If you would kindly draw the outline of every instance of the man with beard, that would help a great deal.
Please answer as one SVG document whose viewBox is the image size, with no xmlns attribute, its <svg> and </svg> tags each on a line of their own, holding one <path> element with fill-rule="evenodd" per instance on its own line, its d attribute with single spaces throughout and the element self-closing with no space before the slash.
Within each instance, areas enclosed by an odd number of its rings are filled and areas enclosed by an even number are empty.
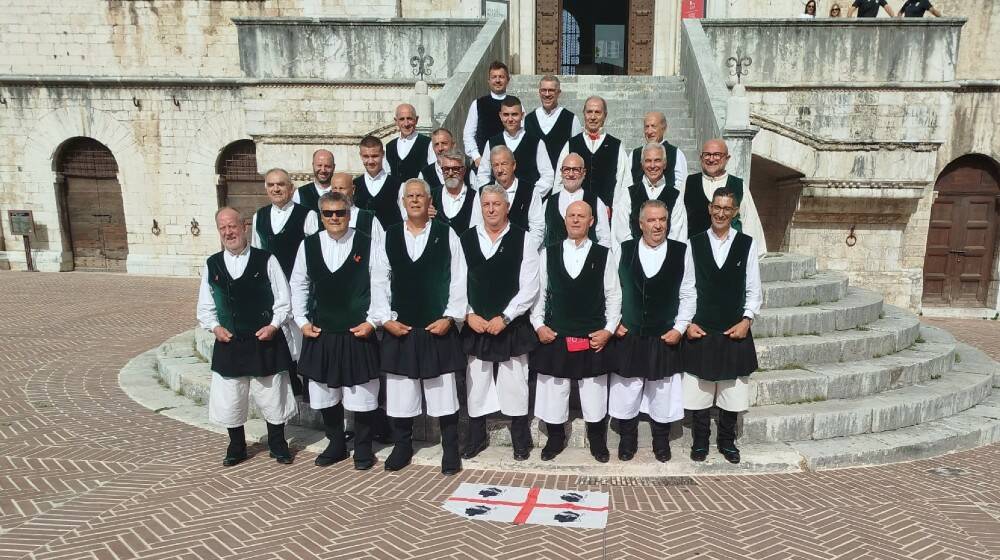
<svg viewBox="0 0 1000 560">
<path fill-rule="evenodd" d="M 748 376 L 759 367 L 750 326 L 761 308 L 762 296 L 760 274 L 755 240 L 731 227 L 733 219 L 739 213 L 736 192 L 722 186 L 714 192 L 710 204 L 711 228 L 691 237 L 689 243 L 696 275 L 697 307 L 693 320 L 687 329 L 688 342 L 684 351 L 685 372 L 683 381 L 684 407 L 692 412 L 692 461 L 704 461 L 707 456 L 710 431 L 710 411 L 713 406 L 719 407 L 717 448 L 730 463 L 740 463 L 740 453 L 735 444 L 738 413 L 749 409 Z"/>
<path fill-rule="evenodd" d="M 565 219 L 566 211 L 571 203 L 582 200 L 590 205 L 596 216 L 594 225 L 589 229 L 588 237 L 602 246 L 610 248 L 611 240 L 607 208 L 594 191 L 586 192 L 582 187 L 586 172 L 583 160 L 578 154 L 571 153 L 563 161 L 560 170 L 563 188 L 545 198 L 544 208 L 545 230 L 543 246 L 547 247 L 566 239 Z"/>
<path fill-rule="evenodd" d="M 512 419 L 510 428 L 514 459 L 520 461 L 528 459 L 532 445 L 530 431 L 528 372 L 528 353 L 539 344 L 529 321 L 528 312 L 538 293 L 538 245 L 536 240 L 508 220 L 509 204 L 506 191 L 498 185 L 488 185 L 481 190 L 481 212 L 483 224 L 473 227 L 460 236 L 468 271 L 467 285 L 469 310 L 462 333 L 463 348 L 469 359 L 466 381 L 469 430 L 462 457 L 470 460 L 489 446 L 489 438 L 486 428 L 486 415 L 499 411 Z"/>
<path fill-rule="evenodd" d="M 286 373 L 292 360 L 280 328 L 287 319 L 290 312 L 288 283 L 276 258 L 262 250 L 250 247 L 246 237 L 246 226 L 238 211 L 224 206 L 216 214 L 216 223 L 224 249 L 208 258 L 202 270 L 197 309 L 197 316 L 200 326 L 215 335 L 211 364 L 212 376 L 209 400 L 209 421 L 227 427 L 230 440 L 223 466 L 233 466 L 247 459 L 244 425 L 249 414 L 249 402 L 252 398 L 266 421 L 270 454 L 281 464 L 291 464 L 293 459 L 284 436 L 284 423 L 297 413 L 296 403 Z"/>
<path fill-rule="evenodd" d="M 661 143 L 653 142 L 646 145 L 642 150 L 644 172 L 640 181 L 632 185 L 616 199 L 613 219 L 612 232 L 617 245 L 629 239 L 637 239 L 641 236 L 639 214 L 641 206 L 648 200 L 659 200 L 667 207 L 669 221 L 669 239 L 686 242 L 688 233 L 685 208 L 683 202 L 679 201 L 680 193 L 673 185 L 673 176 L 665 173 L 666 150 Z"/>
<path fill-rule="evenodd" d="M 668 186 L 682 188 L 688 175 L 687 160 L 683 152 L 677 147 L 668 142 L 664 137 L 668 127 L 666 118 L 663 112 L 657 111 L 646 112 L 643 122 L 644 137 L 646 143 L 661 143 L 665 150 L 665 173 Z M 645 145 L 634 149 L 631 154 L 632 162 L 631 168 L 632 184 L 638 184 L 642 179 L 644 171 L 643 162 L 643 152 Z"/>
<path fill-rule="evenodd" d="M 557 169 L 558 158 L 562 148 L 570 138 L 581 133 L 583 129 L 576 115 L 558 104 L 561 91 L 559 79 L 553 75 L 544 75 L 539 82 L 539 97 L 542 105 L 525 118 L 524 127 L 528 132 L 541 138 L 545 144 L 552 168 Z"/>
<path fill-rule="evenodd" d="M 419 118 L 414 107 L 405 103 L 398 106 L 395 111 L 394 121 L 399 131 L 399 136 L 386 144 L 385 164 L 386 172 L 401 181 L 417 177 L 425 166 L 434 164 L 436 157 L 431 145 L 431 138 L 415 131 Z"/>
<path fill-rule="evenodd" d="M 511 150 L 505 145 L 493 147 L 489 155 L 492 174 L 495 179 L 495 184 L 504 188 L 507 193 L 510 207 L 509 214 L 509 220 L 514 224 L 527 231 L 540 242 L 544 233 L 545 226 L 542 201 L 538 191 L 533 184 L 520 181 L 516 174 L 517 163 Z"/>
<path fill-rule="evenodd" d="M 637 218 L 642 236 L 622 242 L 617 256 L 617 268 L 622 290 L 622 319 L 616 333 L 620 340 L 618 349 L 619 366 L 609 379 L 609 415 L 619 420 L 620 439 L 618 456 L 623 462 L 632 459 L 637 452 L 639 412 L 650 416 L 654 456 L 661 463 L 671 459 L 669 443 L 670 423 L 682 419 L 684 415 L 683 396 L 681 385 L 683 367 L 680 342 L 695 311 L 696 297 L 694 268 L 688 248 L 684 242 L 667 238 L 669 210 L 662 200 L 650 199 L 642 203 Z M 651 143 L 652 148 L 663 147 L 658 143 Z"/>
<path fill-rule="evenodd" d="M 316 466 L 326 466 L 348 458 L 344 428 L 344 409 L 354 412 L 355 442 L 354 465 L 357 470 L 368 470 L 375 462 L 372 444 L 374 418 L 378 404 L 380 368 L 375 330 L 379 325 L 371 309 L 371 237 L 349 226 L 352 208 L 349 197 L 337 191 L 321 196 L 320 207 L 324 231 L 308 237 L 297 251 L 291 282 L 291 303 L 295 322 L 305 337 L 302 350 L 300 372 L 312 381 L 309 386 L 311 408 L 321 411 L 329 444 L 315 460 Z"/>
<path fill-rule="evenodd" d="M 463 143 L 467 154 L 473 161 L 474 167 L 478 167 L 484 154 L 485 144 L 490 138 L 503 131 L 503 127 L 499 117 L 500 103 L 506 96 L 506 91 L 510 76 L 507 66 L 503 62 L 495 61 L 490 64 L 488 71 L 488 78 L 489 94 L 478 98 L 470 107 L 463 131 Z"/>
<path fill-rule="evenodd" d="M 443 452 L 441 472 L 447 476 L 461 471 L 458 440 L 458 401 L 456 375 L 467 366 L 455 322 L 463 320 L 467 312 L 465 260 L 459 238 L 446 224 L 429 218 L 430 192 L 426 182 L 412 178 L 404 186 L 406 221 L 387 228 L 384 239 L 377 251 L 372 287 L 372 299 L 381 307 L 376 317 L 383 322 L 384 336 L 381 343 L 381 367 L 386 375 L 387 412 L 392 421 L 394 448 L 384 465 L 387 471 L 397 471 L 409 464 L 413 454 L 412 438 L 413 418 L 421 414 L 425 402 L 427 415 L 439 419 Z"/>
<path fill-rule="evenodd" d="M 509 95 L 501 102 L 500 117 L 504 131 L 488 139 L 483 153 L 490 153 L 493 147 L 506 146 L 513 153 L 516 164 L 516 175 L 521 183 L 533 185 L 541 197 L 547 195 L 551 189 L 553 181 L 553 169 L 547 154 L 546 147 L 540 136 L 528 132 L 522 127 L 524 112 L 519 98 Z M 478 167 L 477 180 L 479 186 L 493 183 L 491 162 L 485 158 Z"/>
<path fill-rule="evenodd" d="M 294 189 L 289 174 L 283 169 L 276 168 L 265 172 L 265 190 L 272 203 L 260 209 L 254 214 L 251 227 L 251 246 L 271 253 L 278 261 L 287 280 L 291 277 L 296 252 L 303 239 L 318 230 L 317 214 L 303 206 L 292 201 Z M 308 392 L 304 391 L 297 373 L 297 363 L 302 345 L 302 333 L 287 320 L 281 327 L 293 361 L 288 372 L 294 395 L 301 395 L 308 402 Z"/>
<path fill-rule="evenodd" d="M 320 196 L 329 191 L 331 179 L 336 167 L 333 153 L 323 148 L 314 152 L 312 162 L 314 181 L 298 188 L 293 196 L 293 201 L 315 212 L 319 212 L 318 201 Z"/>
<path fill-rule="evenodd" d="M 433 191 L 444 186 L 445 177 L 438 158 L 443 154 L 456 148 L 454 137 L 448 129 L 438 128 L 431 133 L 431 146 L 436 157 L 434 162 L 423 168 L 418 178 L 425 180 Z M 465 155 L 459 152 L 462 157 L 462 163 L 466 170 L 462 178 L 465 184 L 474 188 L 478 185 L 474 182 L 475 175 L 472 171 L 471 163 Z"/>
<path fill-rule="evenodd" d="M 607 105 L 603 97 L 593 96 L 586 100 L 584 107 L 584 132 L 571 138 L 562 149 L 557 167 L 561 169 L 565 158 L 570 153 L 576 153 L 583 158 L 586 170 L 583 186 L 584 191 L 594 190 L 607 208 L 613 208 L 614 197 L 626 187 L 630 169 L 629 158 L 622 146 L 621 141 L 603 130 L 604 124 L 607 117 Z M 562 189 L 561 178 L 557 176 L 553 191 Z"/>
<path fill-rule="evenodd" d="M 356 207 L 372 211 L 384 228 L 402 222 L 402 210 L 400 204 L 400 190 L 401 182 L 384 169 L 384 154 L 382 142 L 376 137 L 369 135 L 362 139 L 359 146 L 360 155 L 366 172 L 354 179 L 355 191 L 353 202 Z"/>
<path fill-rule="evenodd" d="M 532 309 L 531 322 L 542 344 L 530 354 L 530 369 L 538 373 L 534 414 L 545 423 L 548 439 L 541 453 L 542 461 L 553 460 L 566 446 L 565 423 L 568 419 L 571 384 L 577 385 L 591 454 L 598 462 L 606 463 L 610 456 L 607 446 L 608 373 L 616 370 L 617 362 L 612 334 L 620 322 L 621 290 L 614 261 L 609 249 L 592 242 L 586 235 L 594 220 L 591 206 L 578 200 L 567 207 L 565 223 L 568 239 L 543 250 L 539 257 L 539 279 L 540 293 Z"/>
<path fill-rule="evenodd" d="M 482 224 L 483 217 L 479 207 L 479 195 L 474 188 L 463 180 L 466 175 L 464 155 L 458 149 L 453 149 L 438 155 L 439 167 L 444 177 L 443 187 L 431 187 L 432 205 L 437 211 L 434 218 L 447 224 L 459 235 L 476 226 Z"/>
</svg>

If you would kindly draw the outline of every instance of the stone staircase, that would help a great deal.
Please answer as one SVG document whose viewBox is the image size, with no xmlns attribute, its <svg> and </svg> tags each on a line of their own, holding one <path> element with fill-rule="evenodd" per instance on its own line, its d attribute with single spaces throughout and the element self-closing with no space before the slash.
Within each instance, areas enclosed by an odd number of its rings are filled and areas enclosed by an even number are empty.
<svg viewBox="0 0 1000 560">
<path fill-rule="evenodd" d="M 697 172 L 699 168 L 695 155 L 701 148 L 697 145 L 685 91 L 684 79 L 677 76 L 662 77 L 646 76 L 559 76 L 562 92 L 560 104 L 575 113 L 582 120 L 583 106 L 587 97 L 595 94 L 604 98 L 608 105 L 607 132 L 622 140 L 624 148 L 629 151 L 643 144 L 643 118 L 646 112 L 656 110 L 664 112 L 668 122 L 666 139 L 681 149 L 687 158 L 690 172 Z M 537 89 L 541 75 L 513 75 L 508 86 L 508 93 L 518 96 L 525 105 L 525 112 L 532 111 L 540 105 Z"/>
</svg>

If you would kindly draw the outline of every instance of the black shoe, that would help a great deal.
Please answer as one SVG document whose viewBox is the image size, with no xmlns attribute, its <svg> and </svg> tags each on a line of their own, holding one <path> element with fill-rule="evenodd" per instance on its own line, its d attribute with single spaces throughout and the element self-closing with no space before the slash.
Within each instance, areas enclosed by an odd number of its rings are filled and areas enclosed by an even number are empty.
<svg viewBox="0 0 1000 560">
<path fill-rule="evenodd" d="M 691 460 L 697 462 L 702 462 L 706 460 L 708 452 L 707 448 L 692 448 L 690 455 Z"/>
<path fill-rule="evenodd" d="M 411 447 L 397 444 L 393 449 L 389 456 L 385 461 L 383 470 L 391 472 L 398 471 L 409 465 L 412 459 L 413 452 Z"/>
<path fill-rule="evenodd" d="M 272 451 L 268 453 L 270 457 L 276 459 L 276 462 L 280 464 L 292 464 L 294 460 L 291 455 L 279 455 Z"/>
<path fill-rule="evenodd" d="M 452 476 L 462 471 L 461 465 L 455 466 L 450 464 L 448 467 L 442 466 L 441 470 L 441 474 L 445 476 Z"/>
<path fill-rule="evenodd" d="M 481 440 L 477 446 L 471 448 L 468 446 L 464 448 L 461 457 L 464 459 L 471 459 L 476 457 L 480 453 L 489 447 L 489 443 L 488 439 L 486 440 Z"/>
<path fill-rule="evenodd" d="M 514 450 L 513 455 L 514 460 L 519 461 L 524 461 L 530 458 L 530 450 Z"/>
<path fill-rule="evenodd" d="M 241 450 L 235 451 L 227 450 L 227 453 L 222 463 L 224 467 L 234 466 L 248 459 L 245 447 Z"/>
<path fill-rule="evenodd" d="M 587 440 L 590 450 L 590 452 L 594 459 L 601 463 L 607 463 L 610 459 L 610 453 L 607 447 L 607 418 L 597 422 L 586 422 L 587 436 Z"/>
<path fill-rule="evenodd" d="M 565 444 L 555 445 L 551 447 L 547 443 L 540 453 L 540 457 L 542 461 L 551 461 L 561 453 L 565 448 Z"/>
<path fill-rule="evenodd" d="M 620 439 L 618 447 L 618 458 L 622 461 L 628 461 L 634 458 L 637 452 L 638 446 L 638 429 L 639 419 L 636 417 L 631 419 L 618 419 L 618 426 Z"/>
<path fill-rule="evenodd" d="M 618 459 L 622 461 L 629 461 L 634 458 L 636 452 L 631 450 L 625 450 L 619 449 L 618 454 Z"/>
<path fill-rule="evenodd" d="M 292 464 L 293 458 L 289 449 L 284 433 L 284 424 L 273 424 L 267 423 L 269 455 L 273 458 L 280 464 Z"/>
<path fill-rule="evenodd" d="M 607 449 L 601 450 L 595 450 L 591 449 L 591 454 L 595 460 L 601 463 L 605 463 L 609 462 L 610 458 L 610 453 Z"/>
<path fill-rule="evenodd" d="M 354 462 L 354 469 L 360 471 L 364 471 L 372 469 L 376 463 L 376 461 L 371 459 L 367 460 L 357 460 L 357 458 Z"/>
<path fill-rule="evenodd" d="M 328 440 L 328 444 L 324 451 L 315 459 L 315 466 L 328 466 L 351 457 L 346 447 L 343 425 L 344 419 L 344 409 L 341 402 L 331 407 L 324 408 L 320 410 L 324 423 L 326 436 Z"/>
<path fill-rule="evenodd" d="M 731 447 L 719 448 L 720 453 L 722 454 L 727 461 L 733 464 L 739 464 L 741 460 L 740 453 L 738 449 L 734 446 Z"/>
<path fill-rule="evenodd" d="M 412 440 L 413 418 L 393 418 L 392 422 L 394 446 L 392 451 L 384 464 L 384 470 L 391 472 L 400 470 L 410 464 L 413 454 Z"/>
<path fill-rule="evenodd" d="M 350 458 L 350 453 L 343 449 L 342 446 L 338 446 L 331 442 L 323 452 L 315 458 L 315 465 L 321 467 L 328 466 L 347 459 Z"/>
<path fill-rule="evenodd" d="M 236 428 L 228 428 L 227 430 L 230 440 L 225 457 L 223 461 L 223 467 L 233 466 L 245 461 L 248 457 L 246 450 L 246 446 L 245 431 L 243 425 Z"/>
<path fill-rule="evenodd" d="M 672 457 L 671 451 L 669 447 L 659 449 L 654 449 L 654 456 L 656 460 L 663 463 L 669 462 Z"/>
</svg>

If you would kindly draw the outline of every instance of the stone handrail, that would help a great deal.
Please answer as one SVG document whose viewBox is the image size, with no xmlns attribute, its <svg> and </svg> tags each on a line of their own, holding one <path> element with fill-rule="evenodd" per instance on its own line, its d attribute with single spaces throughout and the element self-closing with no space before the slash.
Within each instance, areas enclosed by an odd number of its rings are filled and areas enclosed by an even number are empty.
<svg viewBox="0 0 1000 560">
<path fill-rule="evenodd" d="M 716 67 L 714 59 L 711 55 L 711 46 L 699 19 L 684 19 L 682 23 L 682 30 L 680 60 L 680 75 L 684 77 L 690 106 L 691 116 L 694 122 L 695 141 L 699 144 L 707 139 L 720 137 L 725 126 L 728 91 L 723 81 L 720 68 Z"/>
</svg>

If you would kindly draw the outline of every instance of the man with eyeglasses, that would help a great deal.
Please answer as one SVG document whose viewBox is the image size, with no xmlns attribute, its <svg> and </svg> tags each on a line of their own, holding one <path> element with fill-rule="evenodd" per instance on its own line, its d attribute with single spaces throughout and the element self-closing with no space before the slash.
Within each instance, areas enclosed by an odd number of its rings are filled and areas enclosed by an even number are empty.
<svg viewBox="0 0 1000 560">
<path fill-rule="evenodd" d="M 277 259 L 287 280 L 291 277 L 296 252 L 303 239 L 319 230 L 316 213 L 292 200 L 295 191 L 290 176 L 285 169 L 275 168 L 265 172 L 265 191 L 271 202 L 254 213 L 251 226 L 251 246 L 269 252 Z M 304 401 L 308 402 L 309 394 L 304 388 L 305 380 L 300 381 L 296 366 L 302 345 L 302 334 L 289 320 L 281 326 L 293 361 L 289 370 L 289 377 L 295 396 L 301 395 Z"/>
<path fill-rule="evenodd" d="M 688 236 L 686 211 L 683 202 L 679 202 L 680 192 L 674 185 L 674 176 L 666 172 L 667 151 L 660 142 L 651 142 L 642 148 L 643 168 L 643 175 L 639 181 L 631 186 L 615 200 L 612 229 L 615 241 L 618 245 L 629 239 L 638 239 L 641 235 L 639 219 L 640 209 L 647 200 L 660 200 L 668 210 L 668 238 L 677 241 L 685 242 Z"/>
<path fill-rule="evenodd" d="M 594 190 L 586 191 L 582 188 L 586 170 L 583 159 L 579 154 L 571 153 L 563 159 L 560 171 L 563 188 L 550 194 L 544 202 L 545 233 L 542 246 L 547 247 L 561 242 L 567 238 L 565 223 L 566 212 L 570 204 L 577 201 L 584 201 L 591 207 L 595 217 L 594 224 L 589 228 L 588 235 L 589 239 L 605 247 L 611 248 L 611 232 L 609 224 L 607 208 L 599 198 Z"/>
<path fill-rule="evenodd" d="M 465 156 L 458 149 L 453 149 L 438 155 L 439 167 L 444 177 L 443 186 L 431 187 L 431 192 L 433 208 L 437 209 L 434 219 L 439 220 L 447 224 L 459 235 L 476 226 L 482 224 L 482 214 L 479 210 L 479 195 L 473 187 L 462 179 L 467 176 L 465 165 Z"/>
<path fill-rule="evenodd" d="M 613 208 L 614 198 L 626 187 L 630 171 L 630 162 L 620 140 L 605 132 L 603 128 L 607 117 L 607 103 L 602 97 L 592 96 L 585 101 L 584 110 L 584 131 L 570 139 L 561 151 L 557 168 L 561 169 L 565 158 L 570 153 L 576 153 L 583 158 L 586 170 L 583 186 L 584 191 L 593 190 L 608 209 Z M 561 177 L 557 177 L 553 188 L 554 192 L 563 188 Z"/>
<path fill-rule="evenodd" d="M 710 229 L 691 236 L 689 243 L 694 265 L 697 302 L 694 318 L 687 328 L 688 341 L 684 349 L 685 373 L 683 379 L 684 407 L 692 412 L 692 438 L 691 460 L 699 462 L 706 460 L 710 433 L 710 411 L 713 406 L 719 407 L 718 420 L 717 448 L 728 462 L 740 463 L 740 453 L 735 444 L 738 413 L 749 408 L 748 376 L 759 367 L 750 326 L 762 307 L 762 294 L 756 240 L 732 227 L 732 221 L 739 212 L 736 192 L 721 186 L 713 194 L 707 209 L 711 217 Z"/>
<path fill-rule="evenodd" d="M 397 106 L 395 110 L 394 121 L 399 132 L 398 137 L 391 140 L 385 145 L 385 164 L 386 172 L 401 181 L 417 177 L 425 166 L 434 164 L 436 158 L 432 145 L 431 138 L 416 131 L 416 127 L 419 120 L 416 110 L 411 104 L 404 103 Z"/>
<path fill-rule="evenodd" d="M 664 137 L 668 127 L 667 120 L 663 112 L 657 111 L 646 112 L 643 122 L 644 136 L 646 143 L 661 143 L 665 150 L 665 174 L 669 186 L 680 188 L 684 183 L 688 174 L 687 160 L 683 152 L 677 147 L 667 141 Z M 631 168 L 632 184 L 637 184 L 641 182 L 644 171 L 643 153 L 645 145 L 634 149 L 631 154 L 632 162 Z"/>
<path fill-rule="evenodd" d="M 425 181 L 411 178 L 404 186 L 406 221 L 389 227 L 376 252 L 375 268 L 372 273 L 372 298 L 379 308 L 374 317 L 381 322 L 384 330 L 380 353 L 381 367 L 385 374 L 387 412 L 392 421 L 394 448 L 385 462 L 385 471 L 398 471 L 409 464 L 413 454 L 412 438 L 414 417 L 421 414 L 425 403 L 427 416 L 438 418 L 442 441 L 441 474 L 452 475 L 461 470 L 458 436 L 458 402 L 456 376 L 468 366 L 456 326 L 467 314 L 467 269 L 459 238 L 447 225 L 429 218 L 430 190 Z"/>
<path fill-rule="evenodd" d="M 714 191 L 721 187 L 725 187 L 734 193 L 738 213 L 732 218 L 732 227 L 753 238 L 760 256 L 766 253 L 766 245 L 759 216 L 749 189 L 745 188 L 743 179 L 729 174 L 725 169 L 730 157 L 727 145 L 723 139 L 713 139 L 704 143 L 700 156 L 702 172 L 689 175 L 683 193 L 683 198 L 686 214 L 688 234 L 689 238 L 710 228 L 712 220 L 708 210 Z"/>
<path fill-rule="evenodd" d="M 438 128 L 431 133 L 431 146 L 435 155 L 435 161 L 422 169 L 418 177 L 426 181 L 433 191 L 444 186 L 445 177 L 440 165 L 439 156 L 456 148 L 454 137 L 448 129 Z M 475 174 L 472 170 L 471 161 L 463 154 L 462 163 L 466 169 L 462 179 L 466 185 L 476 187 Z"/>
<path fill-rule="evenodd" d="M 315 460 L 316 466 L 327 466 L 348 459 L 344 426 L 344 409 L 354 412 L 354 468 L 367 471 L 375 464 L 372 442 L 377 413 L 380 382 L 379 353 L 375 330 L 380 325 L 371 303 L 372 237 L 350 226 L 352 210 L 350 198 L 341 192 L 329 192 L 320 197 L 320 212 L 324 230 L 306 238 L 297 251 L 290 283 L 293 319 L 304 337 L 299 371 L 311 381 L 308 386 L 311 408 L 320 411 L 329 445 Z"/>
<path fill-rule="evenodd" d="M 489 89 L 489 93 L 476 99 L 472 104 L 469 109 L 463 132 L 463 143 L 467 154 L 473 161 L 473 165 L 477 168 L 481 163 L 482 157 L 488 153 L 484 151 L 486 142 L 504 129 L 499 117 L 501 101 L 507 96 L 506 91 L 510 76 L 508 68 L 503 62 L 494 61 L 489 65 L 487 80 Z"/>
<path fill-rule="evenodd" d="M 510 203 L 509 218 L 512 223 L 526 230 L 541 243 L 545 225 L 543 211 L 543 205 L 539 191 L 533 184 L 521 181 L 517 176 L 517 164 L 514 155 L 506 145 L 500 145 L 491 149 L 489 155 L 490 163 L 495 183 L 506 190 Z"/>
<path fill-rule="evenodd" d="M 562 148 L 570 138 L 581 133 L 583 129 L 576 115 L 558 104 L 561 91 L 559 78 L 553 75 L 544 75 L 539 82 L 539 97 L 542 105 L 525 117 L 524 127 L 527 131 L 541 138 L 545 144 L 553 169 L 557 169 L 558 158 Z"/>
<path fill-rule="evenodd" d="M 521 184 L 533 185 L 540 196 L 545 196 L 550 191 L 553 181 L 553 169 L 541 137 L 527 131 L 523 127 L 524 110 L 518 97 L 508 95 L 501 103 L 499 115 L 504 128 L 502 132 L 490 138 L 485 145 L 483 154 L 489 154 L 494 147 L 505 146 L 512 152 L 517 165 L 516 175 Z M 480 163 L 477 175 L 477 183 L 482 186 L 493 182 L 490 159 L 486 158 Z"/>
<path fill-rule="evenodd" d="M 365 170 L 361 175 L 354 179 L 355 191 L 353 203 L 356 207 L 371 210 L 382 225 L 387 228 L 392 225 L 402 222 L 403 211 L 401 207 L 401 181 L 388 173 L 384 166 L 384 152 L 381 140 L 370 135 L 363 138 L 359 145 L 360 156 Z"/>
</svg>

